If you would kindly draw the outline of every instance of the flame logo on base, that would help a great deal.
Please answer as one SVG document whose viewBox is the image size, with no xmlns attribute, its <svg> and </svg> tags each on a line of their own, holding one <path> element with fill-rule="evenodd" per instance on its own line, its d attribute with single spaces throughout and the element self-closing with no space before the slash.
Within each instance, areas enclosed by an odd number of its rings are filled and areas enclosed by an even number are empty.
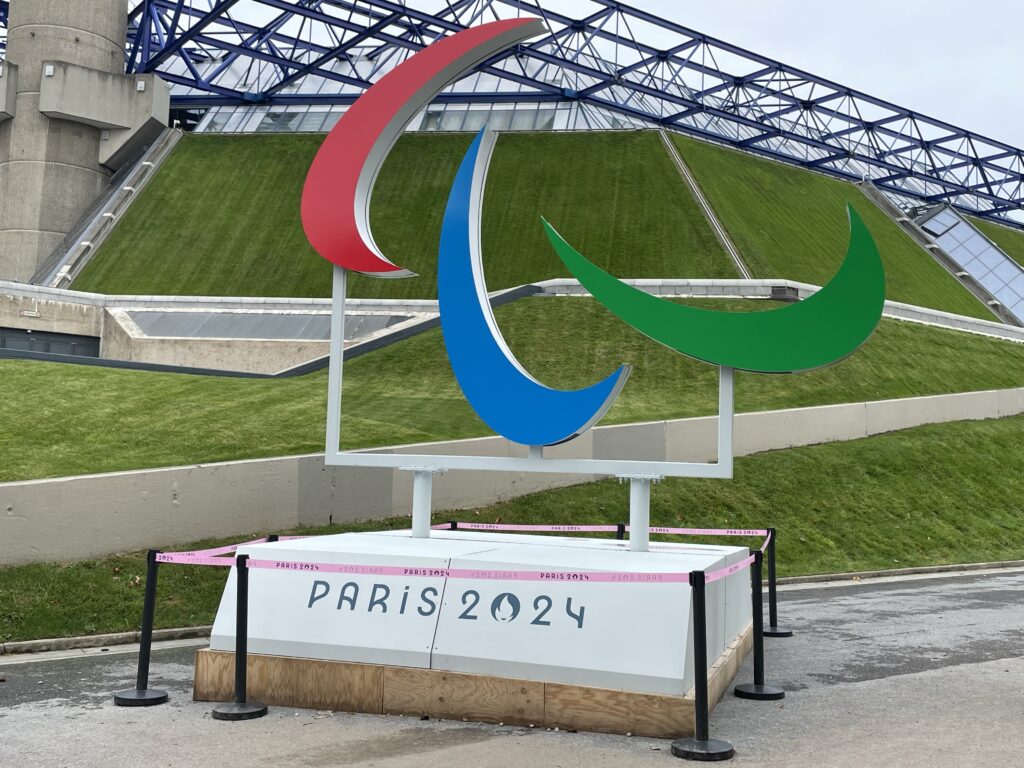
<svg viewBox="0 0 1024 768">
<path fill-rule="evenodd" d="M 500 622 L 505 623 L 513 621 L 519 615 L 521 608 L 520 601 L 517 596 L 511 593 L 502 593 L 495 598 L 491 603 L 490 612 L 493 619 Z"/>
</svg>

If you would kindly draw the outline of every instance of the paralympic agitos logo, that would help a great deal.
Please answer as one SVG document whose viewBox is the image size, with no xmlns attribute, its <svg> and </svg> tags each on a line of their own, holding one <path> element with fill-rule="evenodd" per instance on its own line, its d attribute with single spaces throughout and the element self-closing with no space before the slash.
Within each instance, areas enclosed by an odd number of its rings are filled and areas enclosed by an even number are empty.
<svg viewBox="0 0 1024 768">
<path fill-rule="evenodd" d="M 685 306 L 650 295 L 616 279 L 577 252 L 546 220 L 542 222 L 553 247 L 571 274 L 609 311 L 647 336 L 681 353 L 719 366 L 765 373 L 797 372 L 823 367 L 846 357 L 864 343 L 878 324 L 884 303 L 885 281 L 881 260 L 872 238 L 857 213 L 849 207 L 850 241 L 846 258 L 834 278 L 816 294 L 800 302 L 763 312 L 724 312 Z M 494 431 L 515 442 L 535 446 L 558 444 L 583 433 L 603 416 L 625 384 L 631 368 L 623 364 L 599 382 L 579 390 L 559 390 L 545 386 L 532 377 L 514 357 L 500 334 L 487 298 L 480 241 L 480 222 L 484 185 L 496 136 L 485 129 L 475 138 L 461 163 L 448 199 L 439 247 L 438 296 L 443 334 L 449 360 L 464 395 L 477 413 Z M 302 218 L 307 237 L 319 254 L 339 267 L 377 277 L 404 277 L 413 274 L 388 260 L 375 244 L 368 222 L 372 187 L 386 156 L 408 122 L 442 89 L 500 51 L 546 31 L 540 20 L 526 18 L 492 22 L 462 31 L 426 47 L 383 77 L 352 105 L 325 140 L 309 172 L 302 197 Z"/>
</svg>

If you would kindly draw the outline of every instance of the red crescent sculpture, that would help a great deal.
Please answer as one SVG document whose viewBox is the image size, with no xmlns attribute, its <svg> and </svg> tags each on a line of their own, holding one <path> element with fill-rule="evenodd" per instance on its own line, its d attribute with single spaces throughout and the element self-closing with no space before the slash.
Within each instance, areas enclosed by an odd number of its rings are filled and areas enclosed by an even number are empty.
<svg viewBox="0 0 1024 768">
<path fill-rule="evenodd" d="M 329 134 L 315 157 L 304 186 L 301 209 L 303 226 L 309 242 L 319 254 L 337 266 L 376 277 L 405 277 L 414 274 L 387 259 L 375 244 L 369 225 L 369 208 L 372 188 L 386 156 L 410 120 L 448 85 L 496 53 L 515 43 L 544 32 L 545 28 L 540 19 L 522 18 L 494 22 L 470 28 L 436 42 L 418 52 L 379 80 L 350 107 Z"/>
</svg>

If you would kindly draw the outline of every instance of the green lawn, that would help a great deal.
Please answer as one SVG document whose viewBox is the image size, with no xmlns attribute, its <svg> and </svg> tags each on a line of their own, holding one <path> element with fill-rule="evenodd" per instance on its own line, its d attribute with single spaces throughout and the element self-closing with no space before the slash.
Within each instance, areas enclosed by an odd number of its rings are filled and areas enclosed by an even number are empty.
<svg viewBox="0 0 1024 768">
<path fill-rule="evenodd" d="M 861 440 L 766 453 L 737 459 L 734 480 L 670 480 L 653 486 L 651 524 L 708 527 L 778 527 L 780 575 L 789 575 L 1024 558 L 1024 416 L 999 420 L 934 425 Z M 0 567 L 0 641 L 137 629 L 145 570 L 143 554 L 137 553 L 71 564 L 42 564 Z M 608 523 L 628 520 L 628 486 L 609 481 L 535 494 L 479 510 L 437 514 L 438 522 L 450 518 L 513 523 Z M 156 623 L 160 627 L 208 624 L 213 618 L 226 574 L 223 569 L 162 565 Z M 406 527 L 407 517 L 350 526 L 312 529 L 304 533 Z M 180 550 L 226 543 L 207 541 Z"/>
<path fill-rule="evenodd" d="M 836 179 L 683 136 L 673 134 L 674 141 L 755 277 L 782 278 L 822 285 L 832 277 L 845 255 L 849 234 L 846 203 L 854 205 L 874 235 L 885 265 L 888 299 L 993 320 L 992 314 L 852 184 Z"/>
<path fill-rule="evenodd" d="M 0 361 L 5 403 L 3 428 L 0 432 L 0 481 L 315 452 L 323 449 L 326 371 L 292 379 L 264 380 L 189 376 L 26 361 Z M 536 297 L 504 306 L 495 313 L 509 344 L 530 371 L 548 385 L 567 389 L 591 383 L 623 362 L 634 364 L 633 375 L 603 424 L 710 414 L 717 409 L 716 369 L 670 352 L 615 319 L 591 299 Z M 859 352 L 832 368 L 793 376 L 737 375 L 737 409 L 746 411 L 1024 386 L 1024 345 L 885 319 L 874 336 Z M 439 330 L 433 330 L 346 363 L 343 442 L 347 448 L 485 435 L 487 431 L 465 402 L 450 371 Z M 765 308 L 766 302 L 736 300 L 709 304 L 733 310 Z"/>
<path fill-rule="evenodd" d="M 1024 231 L 970 216 L 969 221 L 977 227 L 987 237 L 991 240 L 1010 257 L 1020 265 L 1024 265 Z"/>
<path fill-rule="evenodd" d="M 298 211 L 305 174 L 323 138 L 315 135 L 187 135 L 72 287 L 105 293 L 285 296 L 330 296 L 330 265 L 313 252 L 303 234 Z M 666 154 L 656 131 L 577 133 L 504 134 L 499 139 L 488 176 L 482 233 L 488 288 L 497 289 L 567 275 L 543 233 L 539 217 L 545 216 L 594 261 L 620 275 L 632 277 L 735 277 L 734 269 Z M 472 136 L 411 134 L 402 137 L 386 162 L 373 195 L 372 228 L 379 246 L 392 260 L 417 272 L 419 277 L 396 281 L 357 277 L 350 282 L 350 295 L 364 297 L 430 298 L 436 295 L 436 252 L 444 209 L 457 166 Z"/>
</svg>

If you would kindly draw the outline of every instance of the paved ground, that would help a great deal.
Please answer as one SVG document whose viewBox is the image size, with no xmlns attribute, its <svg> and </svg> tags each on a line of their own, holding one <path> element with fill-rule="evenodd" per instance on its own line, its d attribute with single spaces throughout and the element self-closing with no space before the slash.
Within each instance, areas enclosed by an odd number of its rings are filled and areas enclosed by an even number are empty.
<svg viewBox="0 0 1024 768">
<path fill-rule="evenodd" d="M 768 678 L 789 691 L 783 702 L 757 703 L 727 697 L 712 715 L 712 735 L 732 741 L 738 753 L 732 765 L 807 768 L 966 768 L 1020 765 L 1024 747 L 1024 571 L 951 577 L 904 579 L 788 589 L 783 593 L 780 614 L 799 633 L 791 639 L 768 640 Z M 0 666 L 0 768 L 147 766 L 367 766 L 399 768 L 522 766 L 528 768 L 584 766 L 588 768 L 677 765 L 665 741 L 395 718 L 273 708 L 269 717 L 240 724 L 211 720 L 208 705 L 189 701 L 194 645 L 180 644 L 156 652 L 153 684 L 172 691 L 172 704 L 149 709 L 119 709 L 111 705 L 110 693 L 134 682 L 134 656 L 125 653 L 63 654 L 43 660 Z M 751 679 L 749 661 L 738 679 Z"/>
</svg>

